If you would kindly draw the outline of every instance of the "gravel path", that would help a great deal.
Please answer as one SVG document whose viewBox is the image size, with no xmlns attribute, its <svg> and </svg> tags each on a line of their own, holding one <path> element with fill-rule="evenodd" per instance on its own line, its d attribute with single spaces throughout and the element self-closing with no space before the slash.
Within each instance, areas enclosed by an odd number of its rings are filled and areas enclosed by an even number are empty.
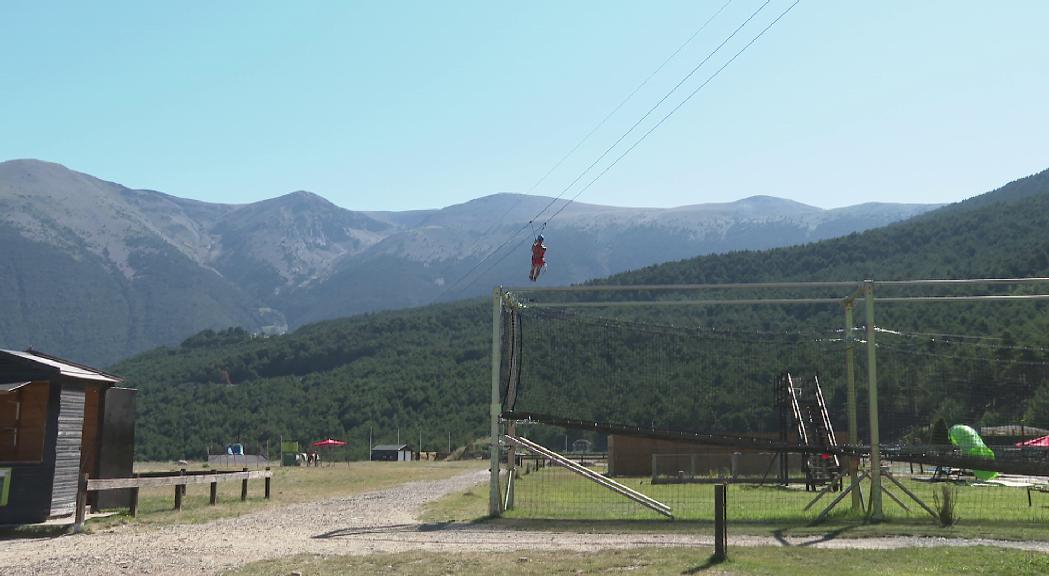
<svg viewBox="0 0 1049 576">
<path fill-rule="evenodd" d="M 420 524 L 416 517 L 423 504 L 450 492 L 461 491 L 486 480 L 487 472 L 478 471 L 443 480 L 411 483 L 384 490 L 320 502 L 277 507 L 243 516 L 194 525 L 154 526 L 125 525 L 87 535 L 63 536 L 45 540 L 11 540 L 0 543 L 0 574 L 7 576 L 38 574 L 72 575 L 111 574 L 135 574 L 194 575 L 218 573 L 253 561 L 303 553 L 329 555 L 403 551 L 407 549 L 452 552 L 457 551 L 554 549 L 588 551 L 600 548 L 624 548 L 644 546 L 713 546 L 710 536 L 683 534 L 587 534 L 501 530 L 498 526 L 458 524 L 444 525 Z M 780 545 L 831 548 L 887 548 L 990 545 L 1049 553 L 1049 543 L 904 537 L 859 539 L 791 538 L 781 539 L 753 536 L 731 537 L 730 546 Z"/>
</svg>

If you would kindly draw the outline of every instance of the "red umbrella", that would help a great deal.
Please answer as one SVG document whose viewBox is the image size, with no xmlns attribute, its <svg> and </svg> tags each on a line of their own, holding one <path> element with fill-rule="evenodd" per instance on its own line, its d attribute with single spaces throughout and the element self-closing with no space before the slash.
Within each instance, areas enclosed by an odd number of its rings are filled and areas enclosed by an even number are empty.
<svg viewBox="0 0 1049 576">
<path fill-rule="evenodd" d="M 1042 437 L 1022 442 L 1016 444 L 1017 447 L 1049 447 L 1049 435 Z"/>
<path fill-rule="evenodd" d="M 317 447 L 345 446 L 348 443 L 342 441 L 329 438 L 327 439 L 313 442 L 310 446 Z"/>
</svg>

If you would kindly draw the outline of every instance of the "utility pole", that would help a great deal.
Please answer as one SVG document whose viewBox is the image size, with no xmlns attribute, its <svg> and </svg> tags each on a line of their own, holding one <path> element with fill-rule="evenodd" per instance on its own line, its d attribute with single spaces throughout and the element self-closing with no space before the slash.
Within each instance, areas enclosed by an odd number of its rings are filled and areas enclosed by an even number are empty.
<svg viewBox="0 0 1049 576">
<path fill-rule="evenodd" d="M 869 410 L 870 429 L 871 503 L 870 514 L 873 521 L 880 521 L 883 517 L 881 479 L 881 469 L 880 446 L 878 412 L 878 398 L 876 360 L 876 356 L 874 308 L 874 280 L 865 280 L 864 289 L 866 309 L 865 319 L 867 324 L 866 331 L 867 339 Z"/>
<path fill-rule="evenodd" d="M 854 303 L 851 298 L 845 302 L 845 327 L 844 340 L 846 344 L 847 407 L 849 443 L 856 445 L 860 444 L 858 430 L 857 399 L 855 376 L 854 339 L 854 328 L 853 313 Z M 849 471 L 850 485 L 855 484 L 858 476 L 859 457 L 848 457 L 847 463 Z M 862 499 L 858 490 L 852 490 L 852 512 L 859 512 L 862 508 Z"/>
</svg>

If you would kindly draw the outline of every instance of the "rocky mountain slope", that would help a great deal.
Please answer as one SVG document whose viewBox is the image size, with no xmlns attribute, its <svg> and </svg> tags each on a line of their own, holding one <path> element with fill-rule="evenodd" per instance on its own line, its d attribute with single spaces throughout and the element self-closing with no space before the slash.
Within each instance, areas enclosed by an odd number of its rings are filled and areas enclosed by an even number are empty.
<svg viewBox="0 0 1049 576">
<path fill-rule="evenodd" d="M 0 163 L 0 316 L 0 346 L 18 348 L 30 346 L 101 365 L 157 345 L 174 343 L 202 329 L 241 326 L 253 332 L 279 332 L 311 321 L 477 295 L 497 284 L 519 284 L 525 279 L 528 263 L 529 221 L 552 201 L 546 197 L 497 194 L 441 209 L 403 212 L 364 212 L 341 209 L 318 195 L 302 191 L 246 205 L 215 204 L 179 198 L 151 190 L 134 190 L 39 160 L 17 160 Z M 928 211 L 929 205 L 867 204 L 830 211 L 766 195 L 729 203 L 699 204 L 668 209 L 628 208 L 572 203 L 547 226 L 549 268 L 541 281 L 551 285 L 572 283 L 670 260 L 743 249 L 758 249 L 804 243 L 884 225 Z M 507 249 L 474 270 L 478 261 L 508 239 Z M 562 206 L 557 200 L 547 215 Z"/>
</svg>

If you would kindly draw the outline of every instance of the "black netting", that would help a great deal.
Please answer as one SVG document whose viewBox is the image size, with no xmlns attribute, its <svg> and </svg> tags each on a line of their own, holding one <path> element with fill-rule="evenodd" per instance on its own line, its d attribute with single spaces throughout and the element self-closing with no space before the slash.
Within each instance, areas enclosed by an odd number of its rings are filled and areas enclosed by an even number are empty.
<svg viewBox="0 0 1049 576">
<path fill-rule="evenodd" d="M 879 330 L 876 337 L 881 438 L 884 442 L 906 445 L 942 444 L 933 435 L 934 424 L 941 418 L 946 426 L 965 425 L 978 432 L 988 445 L 1011 447 L 1022 440 L 1049 434 L 1049 353 L 1043 349 L 1019 346 L 996 339 L 911 333 L 892 330 Z"/>
<path fill-rule="evenodd" d="M 679 316 L 677 324 L 609 317 L 562 310 L 525 308 L 519 312 L 520 337 L 519 382 L 515 401 L 504 406 L 504 411 L 660 430 L 706 434 L 767 434 L 779 432 L 780 422 L 775 400 L 774 380 L 785 371 L 807 380 L 820 376 L 828 403 L 839 419 L 844 418 L 844 387 L 841 383 L 845 350 L 838 333 L 785 333 L 710 330 Z"/>
</svg>

